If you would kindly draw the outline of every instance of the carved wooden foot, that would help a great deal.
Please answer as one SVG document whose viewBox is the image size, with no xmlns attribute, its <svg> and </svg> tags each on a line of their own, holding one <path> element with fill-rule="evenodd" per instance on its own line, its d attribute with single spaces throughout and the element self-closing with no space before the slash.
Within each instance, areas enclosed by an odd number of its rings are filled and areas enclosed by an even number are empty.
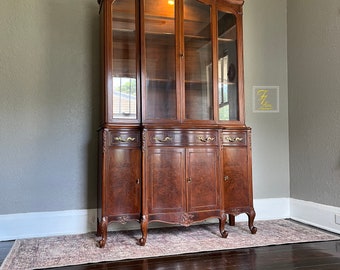
<svg viewBox="0 0 340 270">
<path fill-rule="evenodd" d="M 142 236 L 139 240 L 138 242 L 140 244 L 138 245 L 145 246 L 147 237 L 148 225 L 148 217 L 146 216 L 142 216 L 141 221 L 141 226 Z"/>
<path fill-rule="evenodd" d="M 145 246 L 146 242 L 146 238 L 143 237 L 138 240 L 140 241 L 138 241 L 140 246 Z"/>
<path fill-rule="evenodd" d="M 257 228 L 253 225 L 256 213 L 255 213 L 254 209 L 250 209 L 252 210 L 248 213 L 247 212 L 248 218 L 248 226 L 250 230 L 251 234 L 256 234 L 257 230 Z"/>
<path fill-rule="evenodd" d="M 226 214 L 223 213 L 221 216 L 221 218 L 219 220 L 219 228 L 222 238 L 227 238 L 228 234 L 228 233 L 225 229 L 226 218 Z"/>
<path fill-rule="evenodd" d="M 257 227 L 253 226 L 254 227 L 250 228 L 251 234 L 256 234 L 257 230 Z"/>
<path fill-rule="evenodd" d="M 100 248 L 104 248 L 106 243 L 106 239 L 102 239 L 100 240 L 99 240 L 98 244 Z"/>
<path fill-rule="evenodd" d="M 97 227 L 97 235 L 102 237 L 102 238 L 98 243 L 99 247 L 102 248 L 105 246 L 107 239 L 107 230 L 108 222 L 107 217 L 103 217 L 101 222 L 98 222 Z"/>
</svg>

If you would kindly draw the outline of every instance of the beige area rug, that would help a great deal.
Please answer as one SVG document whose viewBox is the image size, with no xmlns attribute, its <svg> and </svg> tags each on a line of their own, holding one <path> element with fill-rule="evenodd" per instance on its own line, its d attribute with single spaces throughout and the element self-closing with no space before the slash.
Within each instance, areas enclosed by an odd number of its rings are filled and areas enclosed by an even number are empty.
<svg viewBox="0 0 340 270">
<path fill-rule="evenodd" d="M 225 226 L 229 233 L 226 239 L 221 238 L 217 224 L 200 225 L 188 227 L 175 227 L 149 230 L 146 246 L 140 246 L 136 244 L 142 233 L 138 230 L 119 232 L 109 232 L 106 247 L 101 249 L 97 247 L 98 237 L 93 233 L 53 237 L 16 240 L 9 254 L 0 268 L 1 270 L 14 269 L 34 269 L 101 262 L 141 258 L 210 251 L 285 244 L 290 243 L 308 242 L 332 240 L 340 240 L 340 235 L 327 232 L 289 220 L 272 220 L 268 221 L 256 221 L 255 224 L 258 229 L 257 234 L 251 235 L 246 222 L 236 222 L 236 226 Z"/>
</svg>

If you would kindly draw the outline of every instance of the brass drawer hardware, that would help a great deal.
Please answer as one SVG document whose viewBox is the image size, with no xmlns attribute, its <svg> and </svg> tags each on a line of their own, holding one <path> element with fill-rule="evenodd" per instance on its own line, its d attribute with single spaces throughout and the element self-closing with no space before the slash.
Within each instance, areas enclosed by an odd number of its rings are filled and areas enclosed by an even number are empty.
<svg viewBox="0 0 340 270">
<path fill-rule="evenodd" d="M 123 142 L 132 142 L 136 140 L 136 138 L 130 137 L 129 137 L 125 139 L 124 139 L 121 137 L 114 137 L 114 141 Z"/>
<path fill-rule="evenodd" d="M 225 139 L 229 142 L 242 142 L 243 140 L 243 138 L 241 137 L 236 137 L 226 136 Z"/>
<path fill-rule="evenodd" d="M 202 142 L 208 142 L 216 140 L 215 139 L 215 137 L 211 137 L 209 136 L 204 138 L 203 136 L 197 136 L 197 139 L 201 141 Z"/>
<path fill-rule="evenodd" d="M 157 137 L 154 137 L 154 140 L 157 142 L 168 142 L 172 141 L 172 138 L 167 136 L 166 137 L 162 139 Z"/>
</svg>

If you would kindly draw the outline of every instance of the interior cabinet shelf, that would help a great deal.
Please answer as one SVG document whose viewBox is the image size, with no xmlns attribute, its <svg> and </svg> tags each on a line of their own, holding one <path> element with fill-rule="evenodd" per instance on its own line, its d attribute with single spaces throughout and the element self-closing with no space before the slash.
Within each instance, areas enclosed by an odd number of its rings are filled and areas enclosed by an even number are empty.
<svg viewBox="0 0 340 270">
<path fill-rule="evenodd" d="M 219 37 L 218 40 L 218 41 L 225 42 L 235 42 L 236 40 L 228 38 L 223 38 Z"/>
</svg>

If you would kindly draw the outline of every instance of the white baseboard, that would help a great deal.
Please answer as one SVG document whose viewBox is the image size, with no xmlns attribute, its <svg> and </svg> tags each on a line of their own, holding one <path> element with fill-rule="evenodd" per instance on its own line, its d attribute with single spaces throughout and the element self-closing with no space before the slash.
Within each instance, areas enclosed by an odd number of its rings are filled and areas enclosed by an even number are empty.
<svg viewBox="0 0 340 270">
<path fill-rule="evenodd" d="M 44 212 L 24 213 L 4 215 L 0 215 L 0 241 L 19 239 L 25 238 L 42 237 L 56 235 L 78 234 L 96 230 L 95 229 L 97 210 L 95 209 L 90 209 L 88 210 L 74 210 L 64 211 Z"/>
<path fill-rule="evenodd" d="M 307 201 L 299 200 L 291 198 L 290 201 L 290 214 L 291 218 L 297 221 L 315 226 L 316 227 L 323 229 L 340 234 L 340 220 L 337 220 L 336 224 L 336 214 L 340 219 L 340 208 L 316 203 Z"/>
<path fill-rule="evenodd" d="M 0 215 L 0 241 L 27 238 L 86 233 L 87 232 L 96 231 L 96 221 L 97 209 L 89 209 L 87 210 L 76 210 L 47 212 L 25 213 L 4 215 Z M 275 219 L 290 218 L 322 228 L 334 232 L 340 233 L 340 225 L 335 224 L 335 213 L 340 213 L 340 208 L 327 206 L 288 198 L 271 198 L 267 199 L 254 199 L 254 207 L 256 212 L 255 225 L 256 227 L 256 220 L 270 220 Z M 130 222 L 125 225 L 114 223 L 110 225 L 109 230 L 138 229 L 140 225 L 136 222 Z M 236 222 L 243 221 L 247 221 L 247 214 L 242 214 L 236 217 Z M 165 226 L 159 223 L 152 223 L 149 228 Z M 216 222 L 216 220 L 212 220 L 209 222 Z"/>
</svg>

